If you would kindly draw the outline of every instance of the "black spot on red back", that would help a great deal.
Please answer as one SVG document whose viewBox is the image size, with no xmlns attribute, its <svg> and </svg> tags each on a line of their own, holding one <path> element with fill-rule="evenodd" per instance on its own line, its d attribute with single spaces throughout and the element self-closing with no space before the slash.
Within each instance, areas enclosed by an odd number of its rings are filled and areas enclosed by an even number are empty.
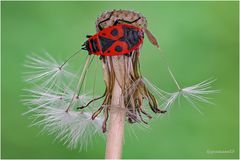
<svg viewBox="0 0 240 160">
<path fill-rule="evenodd" d="M 116 46 L 115 49 L 116 52 L 121 52 L 122 51 L 122 47 L 120 46 Z"/>
<path fill-rule="evenodd" d="M 118 34 L 118 30 L 117 29 L 113 29 L 111 32 L 112 37 L 113 36 L 117 36 Z"/>
</svg>

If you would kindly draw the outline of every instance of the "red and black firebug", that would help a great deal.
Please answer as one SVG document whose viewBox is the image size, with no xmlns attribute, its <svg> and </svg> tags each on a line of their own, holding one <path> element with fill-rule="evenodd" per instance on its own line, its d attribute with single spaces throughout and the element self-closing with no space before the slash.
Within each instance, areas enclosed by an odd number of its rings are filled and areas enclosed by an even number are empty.
<svg viewBox="0 0 240 160">
<path fill-rule="evenodd" d="M 83 44 L 83 48 L 82 49 L 86 50 L 90 53 L 88 54 L 93 54 L 103 56 L 109 56 L 124 55 L 129 54 L 133 51 L 139 48 L 143 42 L 144 37 L 144 33 L 142 29 L 132 25 L 130 24 L 139 20 L 141 18 L 140 17 L 137 19 L 131 22 L 125 20 L 119 19 L 115 21 L 114 25 L 106 28 L 102 28 L 101 23 L 105 22 L 111 18 L 111 14 L 108 18 L 98 24 L 99 32 L 92 36 L 87 36 L 88 40 Z M 120 24 L 119 22 L 125 22 Z"/>
</svg>

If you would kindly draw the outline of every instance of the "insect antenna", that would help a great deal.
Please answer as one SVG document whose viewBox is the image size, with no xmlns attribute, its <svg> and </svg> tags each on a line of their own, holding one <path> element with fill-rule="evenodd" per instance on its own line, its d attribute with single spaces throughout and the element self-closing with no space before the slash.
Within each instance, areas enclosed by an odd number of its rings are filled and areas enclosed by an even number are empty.
<svg viewBox="0 0 240 160">
<path fill-rule="evenodd" d="M 76 55 L 81 51 L 81 49 L 75 52 L 67 59 L 66 60 L 63 64 L 59 66 L 60 71 L 64 65 L 72 58 Z"/>
</svg>

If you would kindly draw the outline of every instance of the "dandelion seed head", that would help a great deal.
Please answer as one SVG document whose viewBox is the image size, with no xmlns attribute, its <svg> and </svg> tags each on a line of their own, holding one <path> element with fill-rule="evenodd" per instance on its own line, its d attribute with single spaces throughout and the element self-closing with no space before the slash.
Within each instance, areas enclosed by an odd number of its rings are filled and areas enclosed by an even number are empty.
<svg viewBox="0 0 240 160">
<path fill-rule="evenodd" d="M 67 113 L 65 107 L 61 106 L 62 107 L 55 108 L 51 107 L 47 107 L 35 110 L 34 111 L 34 117 L 35 121 L 33 122 L 32 126 L 43 126 L 41 133 L 46 133 L 50 135 L 54 135 L 56 136 L 55 140 L 58 141 L 63 142 L 63 144 L 67 145 L 68 148 L 73 149 L 77 148 L 79 145 L 80 149 L 86 148 L 91 141 L 94 136 L 100 133 L 101 133 L 101 126 L 103 122 L 103 118 L 99 117 L 98 117 L 94 120 L 91 119 L 91 117 L 92 113 L 86 112 L 78 112 L 71 110 L 70 109 Z"/>
<path fill-rule="evenodd" d="M 51 135 L 55 135 L 55 141 L 61 142 L 71 149 L 75 149 L 79 147 L 81 149 L 86 148 L 91 143 L 94 136 L 102 132 L 101 126 L 103 122 L 103 118 L 100 115 L 93 120 L 92 121 L 93 105 L 90 106 L 81 110 L 76 109 L 79 107 L 85 105 L 93 98 L 88 92 L 79 92 L 73 84 L 76 80 L 76 75 L 73 74 L 66 69 L 67 65 L 67 62 L 62 63 L 58 62 L 47 53 L 43 56 L 33 55 L 28 57 L 28 61 L 25 65 L 29 71 L 24 73 L 26 82 L 30 84 L 28 88 L 23 90 L 24 92 L 22 103 L 28 107 L 28 111 L 23 114 L 28 115 L 33 119 L 31 126 L 42 126 L 42 133 Z"/>
<path fill-rule="evenodd" d="M 25 72 L 23 76 L 24 76 L 25 81 L 29 83 L 41 83 L 42 86 L 52 86 L 56 84 L 56 83 L 60 84 L 67 78 L 73 78 L 74 76 L 74 74 L 73 74 L 66 69 L 67 65 L 62 66 L 62 63 L 57 61 L 47 53 L 45 53 L 44 56 L 40 56 L 36 55 L 27 56 L 27 60 L 24 66 L 30 71 Z"/>
<path fill-rule="evenodd" d="M 57 108 L 60 106 L 64 105 L 67 106 L 72 100 L 72 104 L 71 107 L 74 109 L 80 106 L 86 105 L 92 98 L 93 97 L 87 94 L 75 95 L 74 91 L 69 88 L 55 88 L 57 87 L 51 89 L 44 87 L 45 88 L 37 87 L 36 88 L 28 89 L 23 90 L 25 91 L 24 99 L 22 100 L 23 104 L 29 107 L 29 110 L 23 114 L 25 114 L 29 113 L 37 109 L 46 107 L 50 107 Z M 73 97 L 73 101 L 72 99 Z"/>
<path fill-rule="evenodd" d="M 160 107 L 164 109 L 165 110 L 167 110 L 173 106 L 176 103 L 177 99 L 180 106 L 180 98 L 182 97 L 194 108 L 201 113 L 202 113 L 197 104 L 196 101 L 204 103 L 213 104 L 208 96 L 210 94 L 218 93 L 220 91 L 216 90 L 213 90 L 212 87 L 212 83 L 215 82 L 215 79 L 211 79 L 207 80 L 201 82 L 188 87 L 182 88 L 180 88 L 179 84 L 178 87 L 179 89 L 175 92 L 167 92 L 161 89 L 160 89 L 145 78 L 144 77 L 144 81 L 151 87 L 153 91 L 159 95 L 159 98 L 161 101 Z"/>
</svg>

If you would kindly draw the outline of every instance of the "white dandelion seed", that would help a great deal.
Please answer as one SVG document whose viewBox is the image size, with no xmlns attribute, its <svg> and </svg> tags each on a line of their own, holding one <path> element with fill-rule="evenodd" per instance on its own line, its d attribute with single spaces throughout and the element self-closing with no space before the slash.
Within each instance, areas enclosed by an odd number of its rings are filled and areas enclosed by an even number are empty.
<svg viewBox="0 0 240 160">
<path fill-rule="evenodd" d="M 62 142 L 67 145 L 67 147 L 71 149 L 76 149 L 79 145 L 80 149 L 87 148 L 88 144 L 91 143 L 92 138 L 96 135 L 102 133 L 101 128 L 103 122 L 103 118 L 99 117 L 97 117 L 93 120 L 91 119 L 92 113 L 88 112 L 78 112 L 71 110 L 70 109 L 67 113 L 65 106 L 60 107 L 56 108 L 50 107 L 46 107 L 42 109 L 40 109 L 34 110 L 34 112 L 35 122 L 31 125 L 33 126 L 37 125 L 38 126 L 43 126 L 41 133 L 47 133 L 50 135 L 54 135 L 56 136 L 55 140 L 61 142 Z"/>
<path fill-rule="evenodd" d="M 195 102 L 196 101 L 202 102 L 205 103 L 213 104 L 210 100 L 210 98 L 209 97 L 205 97 L 209 94 L 217 93 L 220 91 L 216 90 L 210 90 L 211 86 L 211 84 L 216 80 L 207 80 L 200 83 L 187 87 L 181 89 L 176 92 L 171 93 L 167 93 L 166 96 L 167 97 L 164 101 L 161 106 L 165 109 L 167 109 L 171 107 L 175 102 L 175 101 L 181 97 L 185 98 L 191 105 L 193 107 L 198 111 L 201 113 L 202 113 L 201 111 Z"/>
<path fill-rule="evenodd" d="M 73 100 L 71 108 L 76 108 L 80 106 L 86 105 L 93 97 L 88 95 L 87 93 L 79 95 L 75 95 L 74 91 L 69 88 L 66 87 L 62 89 L 58 87 L 54 87 L 54 89 L 42 88 L 38 87 L 38 88 L 29 89 L 25 89 L 23 90 L 27 93 L 23 96 L 26 97 L 26 98 L 22 100 L 23 104 L 30 107 L 30 108 L 27 112 L 23 113 L 25 114 L 29 113 L 37 109 L 45 107 L 51 107 L 56 108 L 60 105 L 65 105 L 67 106 Z M 46 91 L 47 89 L 47 93 Z"/>
<path fill-rule="evenodd" d="M 25 73 L 26 82 L 31 84 L 30 88 L 24 89 L 25 95 L 24 94 L 23 104 L 29 107 L 28 111 L 23 114 L 30 114 L 30 117 L 33 118 L 32 127 L 38 125 L 43 126 L 42 133 L 52 134 L 56 136 L 55 141 L 62 142 L 67 145 L 71 149 L 76 149 L 79 145 L 80 149 L 85 148 L 91 143 L 93 137 L 99 133 L 103 133 L 101 128 L 103 121 L 101 114 L 92 121 L 92 112 L 91 110 L 94 105 L 88 107 L 81 110 L 76 109 L 87 104 L 93 97 L 84 91 L 84 93 L 81 93 L 79 87 L 85 81 L 82 73 L 77 87 L 73 90 L 70 88 L 76 77 L 65 69 L 68 60 L 63 63 L 59 63 L 48 54 L 46 54 L 44 58 L 36 55 L 28 57 L 28 61 L 25 66 L 32 70 Z M 66 86 L 65 83 L 64 78 L 69 78 L 70 82 Z M 72 57 L 78 53 L 76 51 Z"/>
<path fill-rule="evenodd" d="M 201 113 L 202 113 L 195 101 L 197 101 L 205 103 L 213 104 L 207 96 L 210 94 L 219 93 L 219 90 L 212 90 L 211 88 L 212 83 L 216 80 L 215 79 L 211 80 L 211 79 L 203 81 L 194 85 L 188 87 L 182 88 L 180 86 L 170 70 L 169 69 L 170 74 L 174 81 L 178 89 L 176 92 L 172 92 L 172 93 L 164 91 L 153 84 L 148 80 L 144 76 L 143 80 L 151 87 L 153 91 L 159 95 L 161 102 L 160 107 L 164 109 L 165 110 L 167 110 L 178 100 L 180 106 L 180 97 L 182 97 L 186 99 L 191 105 L 193 107 L 198 111 Z"/>
<path fill-rule="evenodd" d="M 24 75 L 24 79 L 29 83 L 41 83 L 42 86 L 52 86 L 56 84 L 56 83 L 61 84 L 61 82 L 63 82 L 66 77 L 73 77 L 74 75 L 70 72 L 65 69 L 67 65 L 67 64 L 62 65 L 63 63 L 57 61 L 47 53 L 46 52 L 44 56 L 40 56 L 36 55 L 27 56 L 27 61 L 25 65 L 24 66 L 28 68 L 30 71 L 25 72 Z"/>
<path fill-rule="evenodd" d="M 73 91 L 68 89 L 64 92 L 60 92 L 53 89 L 48 90 L 48 92 L 45 92 L 45 89 L 36 88 L 38 89 L 28 89 L 25 91 L 29 92 L 27 98 L 23 100 L 25 105 L 29 106 L 29 110 L 23 114 L 31 113 L 31 117 L 34 118 L 31 126 L 39 125 L 43 126 L 42 133 L 52 134 L 56 135 L 56 140 L 63 142 L 71 149 L 74 149 L 80 146 L 80 149 L 86 148 L 91 141 L 93 136 L 101 132 L 101 126 L 103 122 L 103 118 L 99 116 L 93 120 L 91 119 L 92 113 L 88 108 L 80 111 L 75 111 L 77 107 L 87 104 L 92 98 L 86 94 L 79 95 L 72 99 L 73 96 L 75 95 Z M 67 110 L 68 106 L 72 101 L 70 109 Z"/>
<path fill-rule="evenodd" d="M 206 97 L 207 95 L 220 92 L 217 90 L 211 90 L 212 86 L 211 86 L 214 81 L 216 81 L 216 79 L 212 79 L 206 80 L 191 86 L 183 88 L 181 88 L 175 77 L 172 72 L 170 68 L 168 66 L 168 70 L 170 74 L 178 89 L 178 91 L 173 93 L 167 93 L 167 97 L 163 104 L 161 105 L 165 108 L 163 109 L 167 109 L 172 106 L 177 99 L 180 99 L 180 97 L 184 97 L 191 105 L 194 108 L 200 113 L 203 114 L 195 102 L 195 100 L 205 103 L 214 104 L 208 100 L 211 98 Z M 180 104 L 180 101 L 179 102 Z"/>
</svg>

